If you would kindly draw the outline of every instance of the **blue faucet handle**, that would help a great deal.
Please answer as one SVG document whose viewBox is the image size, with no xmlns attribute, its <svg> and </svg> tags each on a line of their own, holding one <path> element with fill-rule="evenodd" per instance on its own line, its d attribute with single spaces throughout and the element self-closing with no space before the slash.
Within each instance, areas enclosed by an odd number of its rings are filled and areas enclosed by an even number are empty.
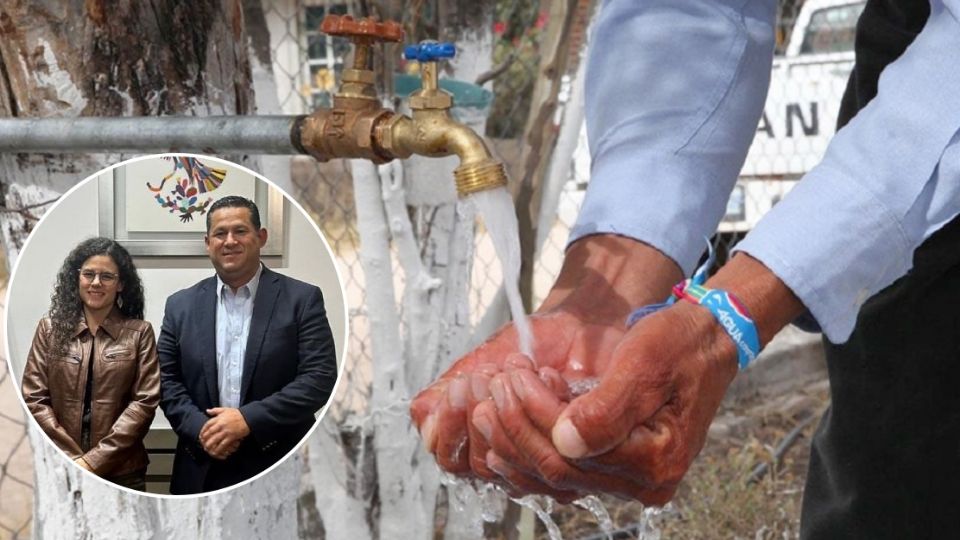
<svg viewBox="0 0 960 540">
<path fill-rule="evenodd" d="M 456 53 L 456 49 L 454 44 L 447 42 L 423 42 L 419 44 L 407 45 L 404 49 L 404 58 L 408 60 L 416 60 L 419 62 L 432 62 L 444 59 L 449 59 L 454 57 Z"/>
</svg>

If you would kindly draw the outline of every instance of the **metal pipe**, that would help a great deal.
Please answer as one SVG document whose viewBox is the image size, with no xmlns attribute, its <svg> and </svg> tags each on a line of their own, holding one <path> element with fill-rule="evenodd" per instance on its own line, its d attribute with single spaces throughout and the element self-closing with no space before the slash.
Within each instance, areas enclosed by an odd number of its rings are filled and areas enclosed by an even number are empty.
<svg viewBox="0 0 960 540">
<path fill-rule="evenodd" d="M 232 153 L 267 154 L 297 154 L 306 153 L 300 144 L 300 125 L 304 116 L 223 116 L 189 117 L 166 116 L 162 117 L 95 117 L 20 119 L 0 118 L 0 152 L 19 153 L 126 152 L 192 152 L 213 154 Z"/>
</svg>

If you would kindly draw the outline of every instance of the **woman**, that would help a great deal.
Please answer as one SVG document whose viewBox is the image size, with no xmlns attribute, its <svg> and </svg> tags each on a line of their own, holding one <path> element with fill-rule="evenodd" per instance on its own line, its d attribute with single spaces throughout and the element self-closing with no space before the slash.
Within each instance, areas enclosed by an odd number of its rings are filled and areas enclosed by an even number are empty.
<svg viewBox="0 0 960 540">
<path fill-rule="evenodd" d="M 59 271 L 49 313 L 38 325 L 24 371 L 22 391 L 27 406 L 41 427 L 54 443 L 81 467 L 117 484 L 144 491 L 148 457 L 143 441 L 153 419 L 159 400 L 159 370 L 154 333 L 150 324 L 143 321 L 144 295 L 142 284 L 129 253 L 117 242 L 104 238 L 93 238 L 80 243 L 67 257 Z"/>
</svg>

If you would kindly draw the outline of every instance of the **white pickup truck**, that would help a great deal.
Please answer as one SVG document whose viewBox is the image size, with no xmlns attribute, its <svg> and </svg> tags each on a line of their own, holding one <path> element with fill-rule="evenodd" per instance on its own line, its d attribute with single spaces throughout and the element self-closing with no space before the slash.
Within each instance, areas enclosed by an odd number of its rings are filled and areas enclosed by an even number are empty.
<svg viewBox="0 0 960 540">
<path fill-rule="evenodd" d="M 764 112 L 737 184 L 728 203 L 726 214 L 718 229 L 722 234 L 745 233 L 796 184 L 800 177 L 820 161 L 836 127 L 836 120 L 844 90 L 854 62 L 853 48 L 856 22 L 865 5 L 863 0 L 807 0 L 799 12 L 784 55 L 774 59 L 769 90 Z"/>
</svg>

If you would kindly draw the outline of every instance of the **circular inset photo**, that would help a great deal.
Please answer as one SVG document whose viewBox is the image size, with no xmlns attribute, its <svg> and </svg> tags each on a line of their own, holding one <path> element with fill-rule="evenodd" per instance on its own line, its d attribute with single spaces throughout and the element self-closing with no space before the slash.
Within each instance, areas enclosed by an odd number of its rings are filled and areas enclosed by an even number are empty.
<svg viewBox="0 0 960 540">
<path fill-rule="evenodd" d="M 319 421 L 338 381 L 338 369 L 347 339 L 347 311 L 343 288 L 330 247 L 305 211 L 268 180 L 241 166 L 210 156 L 164 154 L 127 160 L 90 177 L 64 195 L 36 226 L 18 259 L 8 288 L 7 354 L 25 406 L 50 442 L 76 465 L 117 486 L 153 495 L 192 495 L 208 493 L 242 484 L 270 470 L 297 449 Z"/>
</svg>

